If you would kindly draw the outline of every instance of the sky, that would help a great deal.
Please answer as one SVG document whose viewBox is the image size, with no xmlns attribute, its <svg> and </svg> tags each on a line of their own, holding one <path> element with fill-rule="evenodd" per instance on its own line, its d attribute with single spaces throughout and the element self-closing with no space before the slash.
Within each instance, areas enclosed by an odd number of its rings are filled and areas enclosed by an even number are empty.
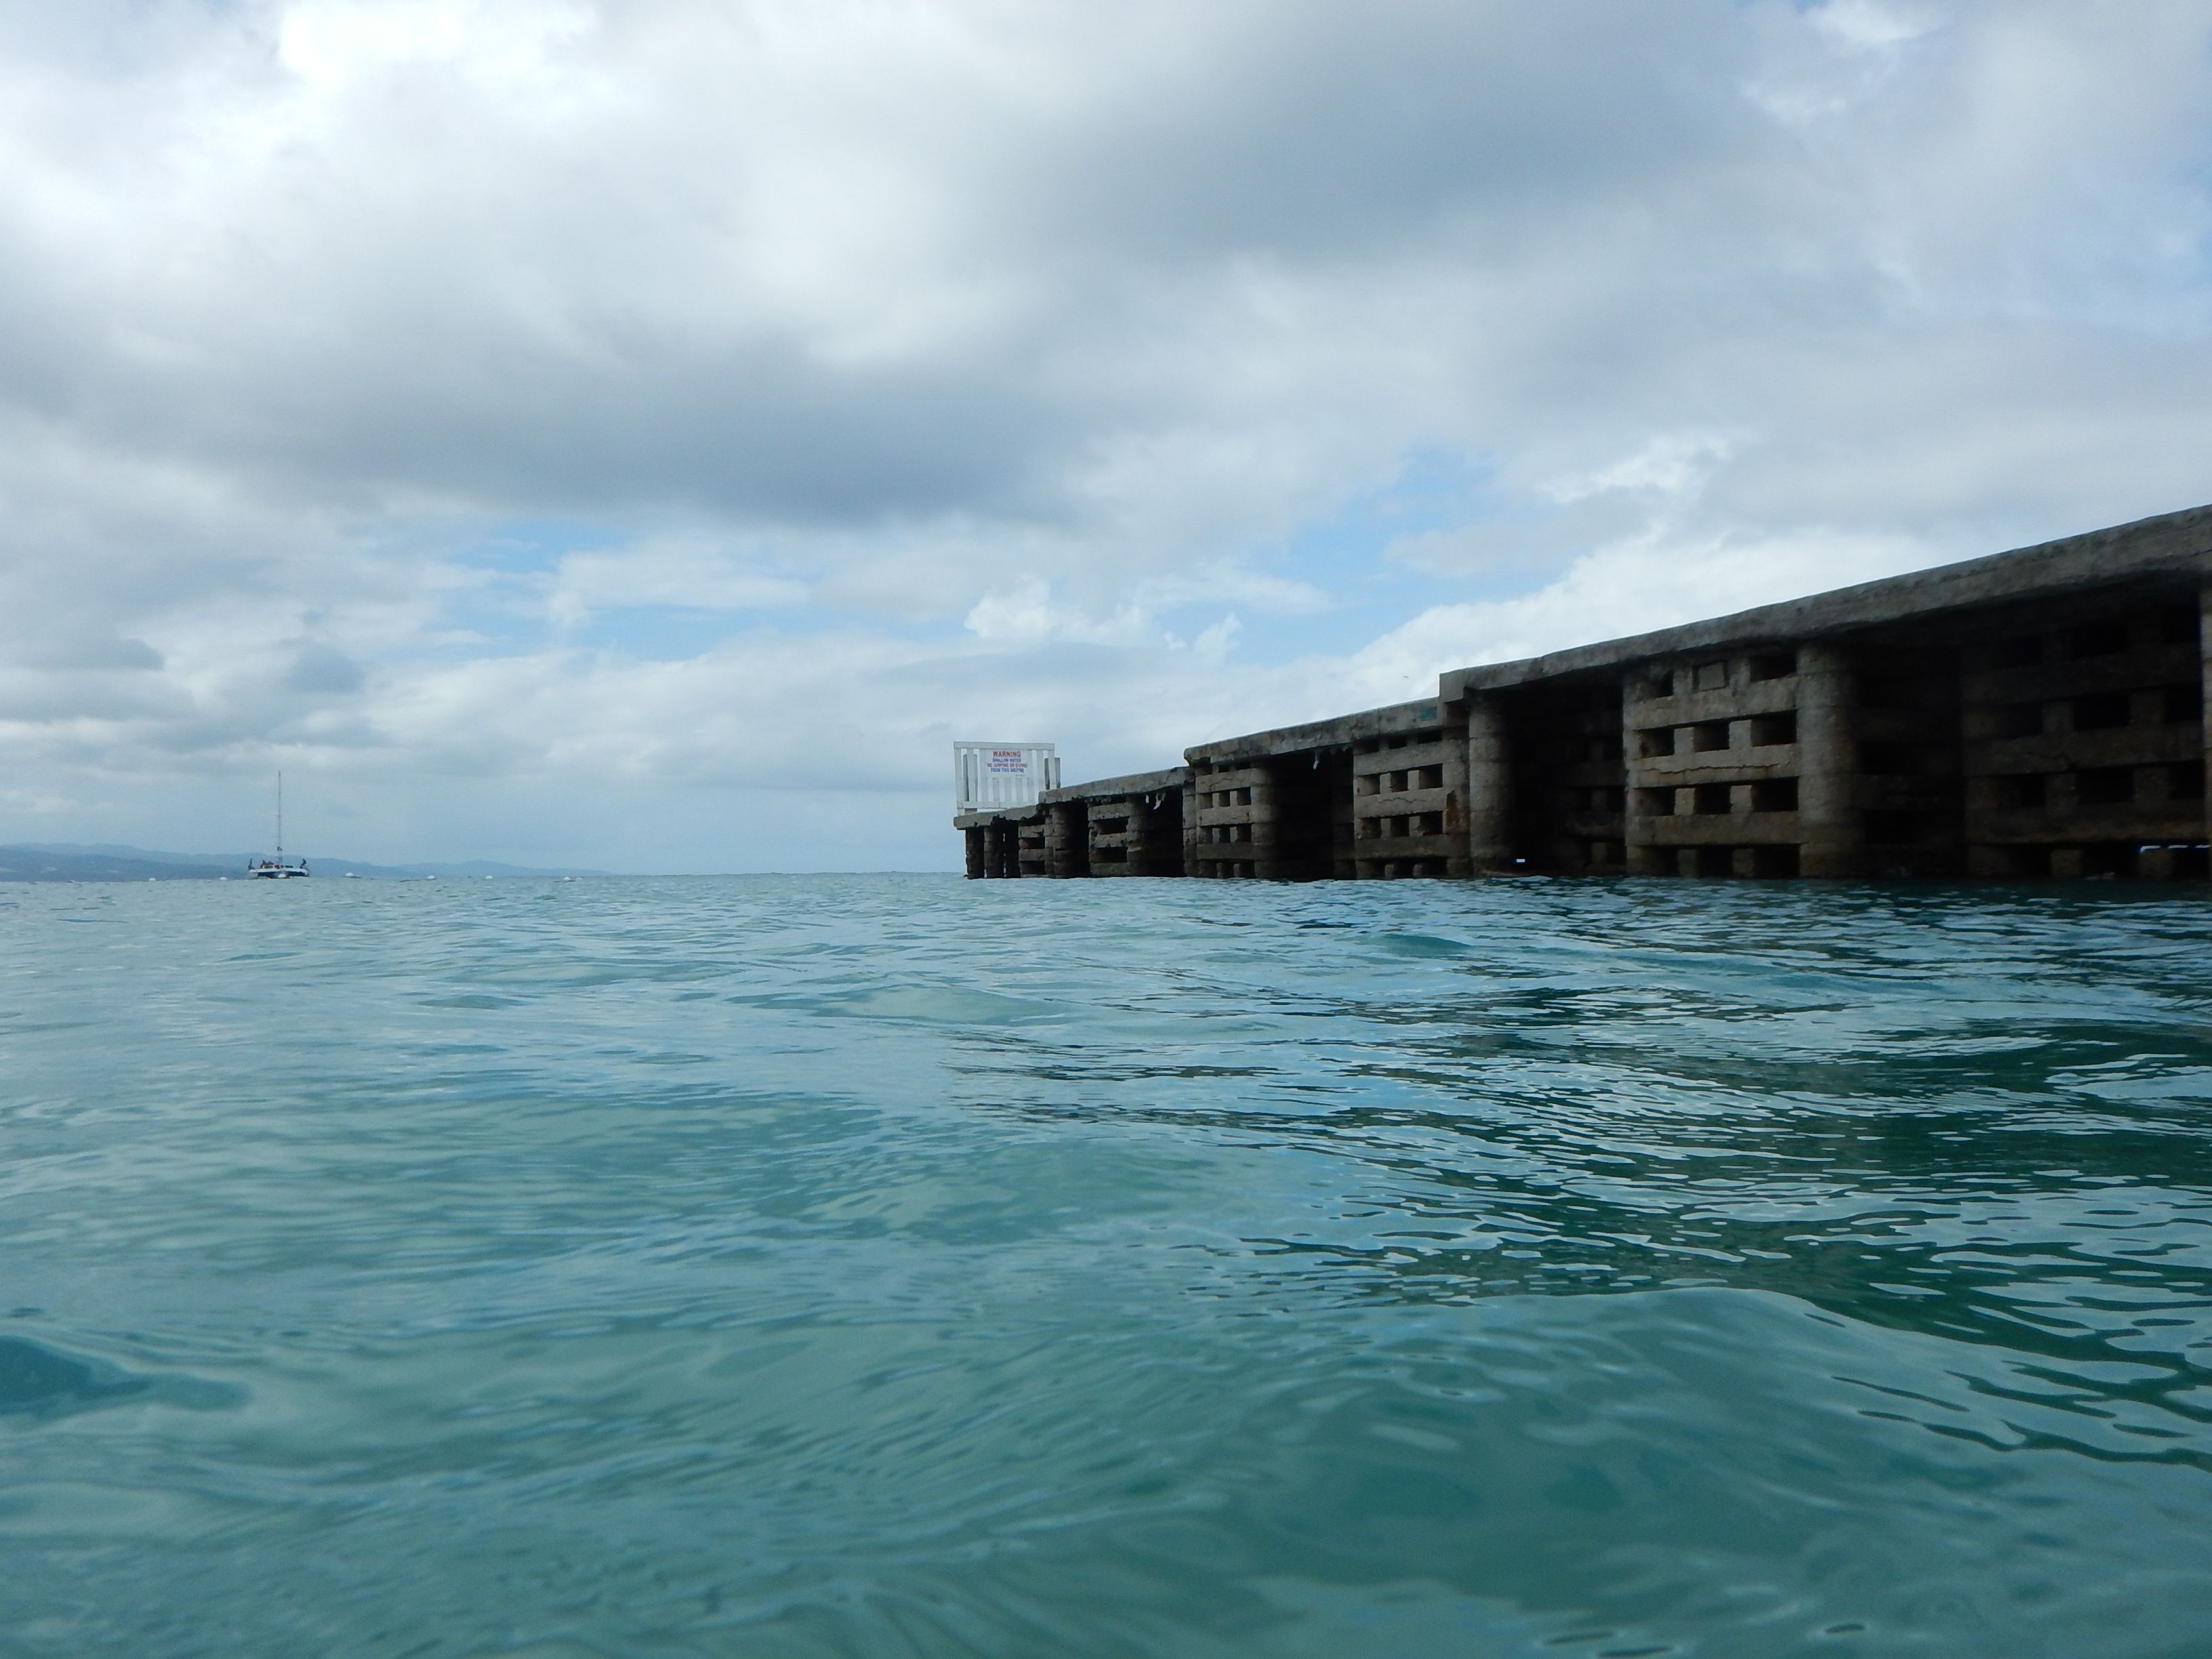
<svg viewBox="0 0 2212 1659">
<path fill-rule="evenodd" d="M 1069 781 L 1176 763 L 1188 744 L 1433 693 L 1439 671 L 1595 641 L 2212 501 L 2212 2 L 1373 0 L 0 0 L 0 841 L 120 842 L 178 851 L 260 849 L 282 768 L 289 849 L 386 861 L 473 858 L 663 872 L 957 868 L 949 748 L 955 738 L 1054 741 Z"/>
</svg>

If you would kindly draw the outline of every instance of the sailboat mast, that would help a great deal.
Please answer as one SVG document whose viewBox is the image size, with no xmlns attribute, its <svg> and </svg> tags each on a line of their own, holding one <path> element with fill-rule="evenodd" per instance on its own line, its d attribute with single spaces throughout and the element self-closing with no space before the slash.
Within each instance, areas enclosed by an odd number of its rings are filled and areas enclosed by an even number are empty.
<svg viewBox="0 0 2212 1659">
<path fill-rule="evenodd" d="M 277 776 L 276 801 L 276 858 L 281 861 L 283 854 L 283 775 L 280 769 Z"/>
</svg>

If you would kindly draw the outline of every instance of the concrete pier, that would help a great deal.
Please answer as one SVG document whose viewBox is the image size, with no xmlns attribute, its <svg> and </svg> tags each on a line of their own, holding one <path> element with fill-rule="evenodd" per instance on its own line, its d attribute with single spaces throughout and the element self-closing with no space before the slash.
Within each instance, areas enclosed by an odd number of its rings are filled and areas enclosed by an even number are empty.
<svg viewBox="0 0 2212 1659">
<path fill-rule="evenodd" d="M 1052 822 L 1066 824 L 1072 873 L 1109 877 L 1183 874 L 1185 863 L 1183 823 L 1188 768 L 1179 767 L 1046 792 L 1039 804 Z"/>
<path fill-rule="evenodd" d="M 1048 791 L 1034 808 L 963 816 L 969 876 L 1188 875 L 1221 879 L 1407 878 L 1521 872 L 1765 878 L 2207 878 L 2206 776 L 2212 690 L 2212 507 L 2205 507 L 1658 632 L 1442 675 L 1435 697 L 1192 746 L 1182 767 Z"/>
<path fill-rule="evenodd" d="M 1446 827 L 1461 812 L 1443 775 L 1449 769 L 1458 781 L 1460 738 L 1437 703 L 1431 699 L 1194 747 L 1186 752 L 1193 778 L 1197 830 L 1188 873 L 1210 877 L 1300 879 L 1446 873 L 1452 860 L 1464 858 L 1465 830 Z"/>
</svg>

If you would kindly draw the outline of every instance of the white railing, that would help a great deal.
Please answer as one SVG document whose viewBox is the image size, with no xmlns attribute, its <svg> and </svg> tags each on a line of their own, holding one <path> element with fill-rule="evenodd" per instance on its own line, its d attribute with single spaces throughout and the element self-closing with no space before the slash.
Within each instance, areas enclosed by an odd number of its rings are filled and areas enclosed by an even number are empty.
<svg viewBox="0 0 2212 1659">
<path fill-rule="evenodd" d="M 1025 808 L 1035 805 L 1042 792 L 1060 786 L 1060 768 L 1054 744 L 1047 743 L 955 742 L 954 753 L 957 814 Z"/>
</svg>

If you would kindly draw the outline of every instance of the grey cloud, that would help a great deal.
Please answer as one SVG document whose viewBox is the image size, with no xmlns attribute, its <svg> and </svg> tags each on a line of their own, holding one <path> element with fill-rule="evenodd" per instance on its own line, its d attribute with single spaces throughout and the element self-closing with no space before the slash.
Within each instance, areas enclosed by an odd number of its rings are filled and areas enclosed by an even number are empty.
<svg viewBox="0 0 2212 1659">
<path fill-rule="evenodd" d="M 1493 242 L 1504 232 L 1636 192 L 1692 166 L 1712 165 L 1752 136 L 1750 112 L 1725 92 L 1749 56 L 1738 7 L 1700 3 L 1660 9 L 1572 3 L 1537 7 L 1421 1 L 1378 9 L 1238 7 L 1218 9 L 1205 53 L 1121 80 L 1084 119 L 1042 135 L 1043 150 L 1007 181 L 1042 234 L 1121 261 L 1262 252 L 1332 264 L 1359 264 L 1446 235 Z"/>
<path fill-rule="evenodd" d="M 88 636 L 64 635 L 36 638 L 14 653 L 16 663 L 21 666 L 48 672 L 95 671 L 139 672 L 159 671 L 167 665 L 162 654 L 142 640 L 112 635 Z"/>
<path fill-rule="evenodd" d="M 362 665 L 328 644 L 315 643 L 301 649 L 284 674 L 283 684 L 287 690 L 310 695 L 346 695 L 360 690 L 367 678 Z"/>
<path fill-rule="evenodd" d="M 712 293 L 713 271 L 776 255 L 743 227 L 746 194 L 762 184 L 744 125 L 708 125 L 706 149 L 685 151 L 649 112 L 604 119 L 581 141 L 545 138 L 428 69 L 401 76 L 328 135 L 240 165 L 235 202 L 148 206 L 150 224 L 105 292 L 70 281 L 15 337 L 18 394 L 140 453 L 185 455 L 246 475 L 295 471 L 317 494 L 425 490 L 570 507 L 677 499 L 769 518 L 858 523 L 968 508 L 1033 518 L 1066 511 L 1060 477 L 1101 438 L 1191 389 L 1153 385 L 1135 405 L 1088 361 L 1158 326 L 1146 264 L 1173 270 L 1258 247 L 1352 270 L 1394 257 L 1444 222 L 1481 237 L 1486 216 L 1580 210 L 1714 149 L 1741 112 L 1692 81 L 1731 55 L 1725 7 L 1657 14 L 1423 4 L 1356 18 L 1328 8 L 1231 9 L 1224 23 L 1133 33 L 1167 38 L 1152 58 L 1125 53 L 1067 115 L 1012 100 L 902 134 L 886 118 L 857 139 L 891 153 L 908 145 L 947 200 L 915 240 L 867 246 L 875 304 L 891 315 L 930 285 L 1006 279 L 1032 298 L 1007 304 L 959 354 L 854 365 L 824 358 L 818 325 Z M 259 64 L 240 50 L 215 57 L 246 100 L 264 95 Z M 639 31 L 633 9 L 605 30 L 610 51 Z M 1047 9 L 1037 31 L 1097 29 Z M 144 117 L 147 141 L 173 145 L 183 135 Z M 204 216 L 228 210 L 254 216 L 234 230 Z"/>
</svg>

